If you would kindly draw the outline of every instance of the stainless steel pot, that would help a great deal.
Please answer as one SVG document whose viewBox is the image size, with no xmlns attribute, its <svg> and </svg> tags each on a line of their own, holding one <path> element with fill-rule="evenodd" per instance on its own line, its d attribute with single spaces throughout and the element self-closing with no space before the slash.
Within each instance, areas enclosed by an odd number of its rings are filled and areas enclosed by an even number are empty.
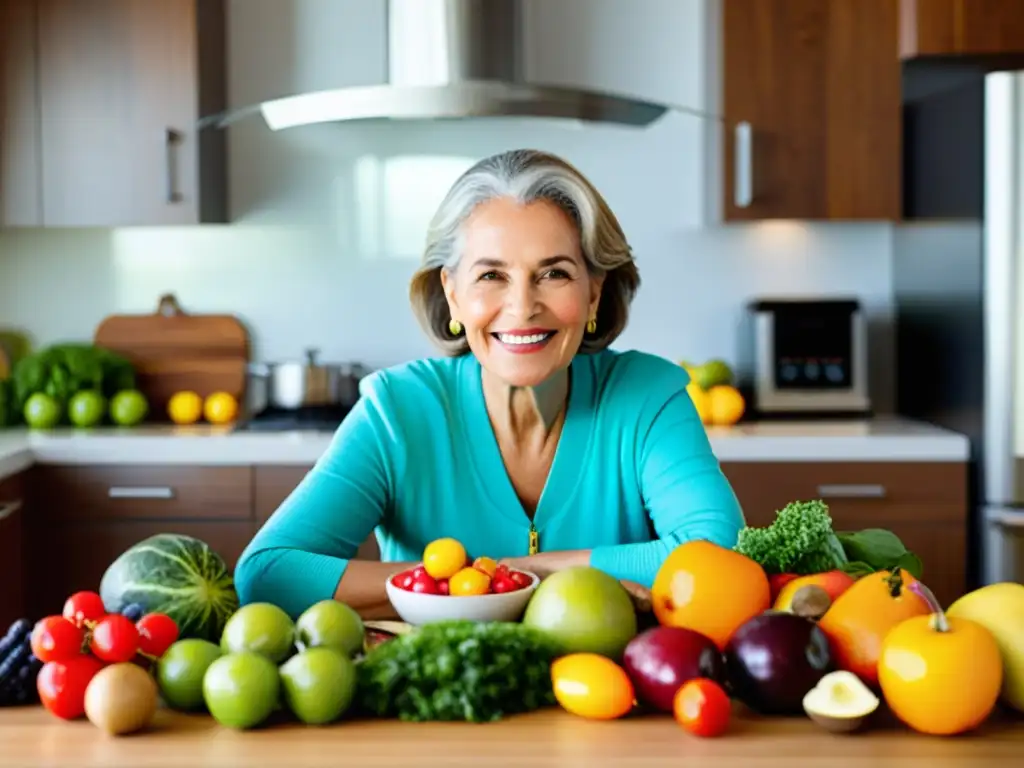
<svg viewBox="0 0 1024 768">
<path fill-rule="evenodd" d="M 250 374 L 266 381 L 266 402 L 268 406 L 285 409 L 293 409 L 314 406 L 352 405 L 359 397 L 358 384 L 367 371 L 360 364 L 322 364 L 317 361 L 319 350 L 307 349 L 305 361 L 290 361 L 274 363 L 253 364 L 249 366 Z"/>
</svg>

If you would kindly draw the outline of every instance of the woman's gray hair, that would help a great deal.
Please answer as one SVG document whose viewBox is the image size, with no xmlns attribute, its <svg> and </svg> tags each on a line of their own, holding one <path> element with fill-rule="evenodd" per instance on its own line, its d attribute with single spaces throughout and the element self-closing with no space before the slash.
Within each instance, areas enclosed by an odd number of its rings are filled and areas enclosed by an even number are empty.
<svg viewBox="0 0 1024 768">
<path fill-rule="evenodd" d="M 470 351 L 464 335 L 455 336 L 449 331 L 450 312 L 441 281 L 441 269 L 453 270 L 461 257 L 461 225 L 480 204 L 496 198 L 510 197 L 524 204 L 545 199 L 559 206 L 577 225 L 583 255 L 590 273 L 605 275 L 596 318 L 596 332 L 584 336 L 579 352 L 591 353 L 606 349 L 627 325 L 630 305 L 640 285 L 640 280 L 630 247 L 618 221 L 601 195 L 577 169 L 559 157 L 540 151 L 520 149 L 494 155 L 478 162 L 459 177 L 449 191 L 429 225 L 422 265 L 411 280 L 410 298 L 417 320 L 434 343 L 448 356 L 458 356 Z"/>
</svg>

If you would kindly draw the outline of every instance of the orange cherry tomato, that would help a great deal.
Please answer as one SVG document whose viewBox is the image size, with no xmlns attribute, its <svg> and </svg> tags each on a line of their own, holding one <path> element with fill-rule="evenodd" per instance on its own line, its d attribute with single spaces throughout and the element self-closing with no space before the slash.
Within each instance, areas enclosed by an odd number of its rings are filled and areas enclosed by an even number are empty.
<svg viewBox="0 0 1024 768">
<path fill-rule="evenodd" d="M 486 594 L 489 590 L 491 579 L 487 574 L 469 565 L 456 572 L 448 581 L 448 588 L 450 596 L 469 596 Z"/>
<path fill-rule="evenodd" d="M 731 701 L 721 686 L 714 681 L 706 678 L 695 678 L 682 685 L 673 698 L 673 712 L 676 722 L 687 731 L 695 735 L 707 738 L 719 736 L 727 730 L 731 717 Z"/>
<path fill-rule="evenodd" d="M 838 596 L 818 622 L 820 628 L 830 640 L 838 668 L 854 673 L 870 686 L 878 686 L 878 667 L 883 640 L 890 630 L 909 618 L 927 616 L 930 612 L 927 602 L 910 588 L 918 581 L 909 573 L 897 567 L 891 571 L 881 571 L 862 577 Z"/>
<path fill-rule="evenodd" d="M 622 667 L 607 657 L 593 653 L 579 652 L 557 658 L 551 665 L 551 676 L 555 698 L 566 711 L 589 719 L 608 720 L 622 717 L 631 711 L 635 702 L 634 688 L 630 679 Z"/>
<path fill-rule="evenodd" d="M 427 573 L 434 579 L 449 578 L 467 565 L 467 554 L 465 548 L 458 540 L 451 538 L 441 538 L 431 542 L 425 547 L 423 555 L 423 566 Z"/>
<path fill-rule="evenodd" d="M 933 611 L 930 616 L 914 616 L 898 624 L 883 638 L 878 669 L 878 681 L 887 705 L 896 716 L 914 730 L 931 735 L 954 735 L 973 730 L 986 719 L 995 707 L 1001 690 L 1004 668 L 998 644 L 989 630 L 970 619 L 946 616 L 930 591 L 921 590 Z"/>
</svg>

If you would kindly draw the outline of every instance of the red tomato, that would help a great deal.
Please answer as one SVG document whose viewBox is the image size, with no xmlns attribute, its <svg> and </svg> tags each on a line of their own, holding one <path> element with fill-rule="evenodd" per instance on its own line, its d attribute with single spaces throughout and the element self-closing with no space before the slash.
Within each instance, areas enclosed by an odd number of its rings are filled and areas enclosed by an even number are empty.
<svg viewBox="0 0 1024 768">
<path fill-rule="evenodd" d="M 138 641 L 139 649 L 144 653 L 159 657 L 178 639 L 179 630 L 175 621 L 164 613 L 151 613 L 142 617 L 135 625 L 138 632 Z"/>
<path fill-rule="evenodd" d="M 439 579 L 436 583 L 437 588 L 439 594 L 444 595 L 450 595 L 449 583 L 449 579 Z"/>
<path fill-rule="evenodd" d="M 100 660 L 111 663 L 126 662 L 134 658 L 139 647 L 139 633 L 135 625 L 126 617 L 119 614 L 110 614 L 97 623 L 93 630 L 90 648 L 93 654 Z"/>
<path fill-rule="evenodd" d="M 500 576 L 496 574 L 491 583 L 491 591 L 496 594 L 518 591 L 519 587 L 509 576 L 503 575 Z"/>
<path fill-rule="evenodd" d="M 504 564 L 500 564 L 496 566 L 495 571 L 492 578 L 495 578 L 499 576 L 508 577 L 510 574 L 510 570 L 508 566 Z"/>
<path fill-rule="evenodd" d="M 63 617 L 81 627 L 85 621 L 95 622 L 107 615 L 107 611 L 101 598 L 97 593 L 90 591 L 80 591 L 69 597 L 66 601 L 63 608 Z"/>
<path fill-rule="evenodd" d="M 31 649 L 36 658 L 43 662 L 59 661 L 72 658 L 81 654 L 85 636 L 84 630 L 63 616 L 49 616 L 38 621 L 34 627 L 31 638 Z"/>
<path fill-rule="evenodd" d="M 69 721 L 84 715 L 84 699 L 87 686 L 94 676 L 104 665 L 97 659 L 89 655 L 80 655 L 63 661 L 50 661 L 43 666 L 38 675 L 36 683 L 41 702 L 46 709 L 56 716 Z"/>
<path fill-rule="evenodd" d="M 412 585 L 414 578 L 412 570 L 407 570 L 394 575 L 392 578 L 392 583 L 397 587 L 404 590 L 411 590 Z"/>
<path fill-rule="evenodd" d="M 413 592 L 425 594 L 439 594 L 437 583 L 431 576 L 423 571 L 416 575 L 415 574 L 412 584 L 410 588 Z"/>
<path fill-rule="evenodd" d="M 520 588 L 527 588 L 532 582 L 532 578 L 525 573 L 518 571 L 511 571 L 509 575 L 512 581 Z"/>
<path fill-rule="evenodd" d="M 726 732 L 731 716 L 731 703 L 728 696 L 719 684 L 707 678 L 695 678 L 684 684 L 676 693 L 674 700 L 674 716 L 678 724 L 692 734 L 703 737 L 714 737 Z"/>
</svg>

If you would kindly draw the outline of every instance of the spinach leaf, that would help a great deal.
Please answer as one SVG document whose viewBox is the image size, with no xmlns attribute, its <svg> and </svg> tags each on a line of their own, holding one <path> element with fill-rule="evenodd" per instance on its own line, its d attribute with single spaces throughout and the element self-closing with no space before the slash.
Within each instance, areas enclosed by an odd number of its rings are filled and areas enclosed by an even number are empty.
<svg viewBox="0 0 1024 768">
<path fill-rule="evenodd" d="M 865 564 L 875 571 L 890 570 L 898 566 L 918 578 L 924 569 L 919 558 L 908 550 L 898 536 L 889 530 L 878 528 L 869 528 L 853 532 L 839 532 L 837 535 L 849 560 Z"/>
</svg>

